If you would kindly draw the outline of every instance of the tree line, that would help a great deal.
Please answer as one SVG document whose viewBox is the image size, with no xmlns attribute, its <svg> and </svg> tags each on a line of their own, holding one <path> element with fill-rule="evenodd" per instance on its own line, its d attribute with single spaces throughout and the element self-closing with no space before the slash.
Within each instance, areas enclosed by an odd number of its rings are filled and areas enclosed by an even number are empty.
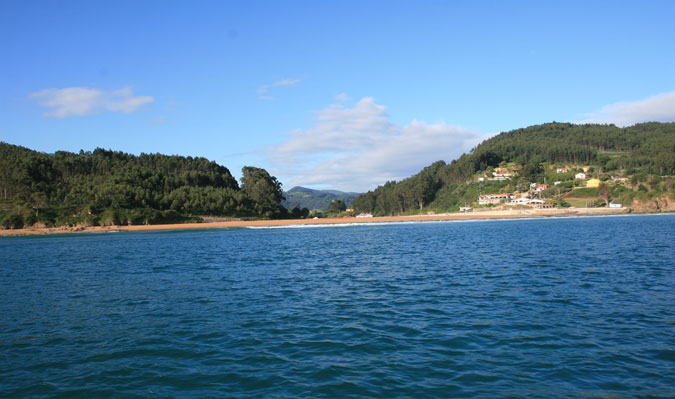
<svg viewBox="0 0 675 399">
<path fill-rule="evenodd" d="M 81 151 L 77 154 L 63 151 L 47 154 L 0 142 L 0 217 L 21 215 L 27 225 L 39 221 L 47 225 L 74 224 L 95 224 L 150 223 L 197 219 L 197 215 L 214 215 L 228 217 L 248 217 L 271 218 L 288 216 L 288 212 L 279 205 L 284 195 L 279 181 L 262 168 L 244 167 L 240 186 L 227 168 L 205 158 L 148 154 L 135 155 L 98 148 L 92 152 Z"/>
</svg>

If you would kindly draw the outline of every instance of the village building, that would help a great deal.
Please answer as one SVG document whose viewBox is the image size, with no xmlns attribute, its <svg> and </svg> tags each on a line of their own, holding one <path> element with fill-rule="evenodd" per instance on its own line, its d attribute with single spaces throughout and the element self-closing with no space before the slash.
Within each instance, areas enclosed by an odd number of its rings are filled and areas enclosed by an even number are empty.
<svg viewBox="0 0 675 399">
<path fill-rule="evenodd" d="M 584 173 L 578 173 L 575 175 L 575 179 L 586 179 L 586 174 Z"/>
<path fill-rule="evenodd" d="M 562 183 L 562 181 L 555 181 L 554 184 L 554 186 L 556 186 Z"/>
<path fill-rule="evenodd" d="M 586 187 L 591 188 L 598 188 L 600 185 L 600 180 L 596 178 L 592 178 L 587 181 Z"/>
<path fill-rule="evenodd" d="M 568 173 L 569 171 L 569 169 L 565 167 L 558 167 L 560 168 L 556 168 L 556 173 Z"/>
<path fill-rule="evenodd" d="M 546 209 L 554 207 L 554 204 L 540 199 L 519 198 L 510 201 L 509 204 L 511 205 L 530 206 L 530 207 Z"/>
<path fill-rule="evenodd" d="M 537 192 L 541 192 L 549 188 L 550 186 L 547 184 L 530 183 L 530 189 L 533 191 Z"/>
<path fill-rule="evenodd" d="M 512 175 L 504 168 L 496 168 L 494 172 L 492 172 L 492 174 L 493 178 L 489 180 L 498 180 L 496 181 L 505 180 L 510 180 L 510 179 Z"/>
<path fill-rule="evenodd" d="M 516 194 L 510 193 L 502 193 L 498 194 L 494 194 L 480 195 L 478 201 L 479 205 L 488 205 L 497 204 L 516 198 Z"/>
</svg>

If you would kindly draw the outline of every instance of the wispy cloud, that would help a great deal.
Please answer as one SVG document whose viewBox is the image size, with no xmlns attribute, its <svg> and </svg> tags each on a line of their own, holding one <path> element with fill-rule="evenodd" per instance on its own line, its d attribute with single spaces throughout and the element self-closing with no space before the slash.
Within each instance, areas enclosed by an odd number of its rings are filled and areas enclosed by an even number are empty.
<svg viewBox="0 0 675 399">
<path fill-rule="evenodd" d="M 345 93 L 341 93 L 334 96 L 334 98 L 335 100 L 341 103 L 342 103 L 346 102 L 350 100 L 349 96 Z"/>
<path fill-rule="evenodd" d="M 275 99 L 267 94 L 270 89 L 276 87 L 294 86 L 300 83 L 300 79 L 282 79 L 272 83 L 259 86 L 257 90 L 258 98 L 261 100 L 272 100 Z"/>
<path fill-rule="evenodd" d="M 437 160 L 451 160 L 468 151 L 486 136 L 457 126 L 451 126 L 444 123 L 430 124 L 415 120 L 404 127 L 391 122 L 384 106 L 376 104 L 373 98 L 363 98 L 350 108 L 339 105 L 332 105 L 317 112 L 314 125 L 308 129 L 290 132 L 287 140 L 280 144 L 266 148 L 265 153 L 276 174 L 290 179 L 285 186 L 303 185 L 331 187 L 351 191 L 365 191 L 390 180 L 399 180 L 418 172 L 424 167 Z"/>
<path fill-rule="evenodd" d="M 637 123 L 654 121 L 661 122 L 675 122 L 675 92 L 669 92 L 656 95 L 640 101 L 630 102 L 619 102 L 602 107 L 599 111 L 588 114 L 588 118 L 578 123 L 601 123 L 614 124 L 618 126 L 629 126 Z"/>
<path fill-rule="evenodd" d="M 79 117 L 108 111 L 113 112 L 130 113 L 154 102 L 154 98 L 149 96 L 135 96 L 130 87 L 107 92 L 96 89 L 84 87 L 70 87 L 59 89 L 46 89 L 30 94 L 29 98 L 36 100 L 41 105 L 49 109 L 42 116 L 52 118 L 58 118 Z"/>
</svg>

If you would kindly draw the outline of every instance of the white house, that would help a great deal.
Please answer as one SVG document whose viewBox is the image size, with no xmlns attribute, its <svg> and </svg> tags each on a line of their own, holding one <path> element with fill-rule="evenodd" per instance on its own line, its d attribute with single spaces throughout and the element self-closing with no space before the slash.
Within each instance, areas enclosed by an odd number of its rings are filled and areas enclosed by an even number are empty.
<svg viewBox="0 0 675 399">
<path fill-rule="evenodd" d="M 575 179 L 586 179 L 586 174 L 584 173 L 578 173 L 575 175 Z"/>
<path fill-rule="evenodd" d="M 544 204 L 545 202 L 544 200 L 538 199 L 523 198 L 520 198 L 512 200 L 510 202 L 511 205 L 535 205 Z"/>
<path fill-rule="evenodd" d="M 480 195 L 478 201 L 479 205 L 498 204 L 502 202 L 502 201 L 506 201 L 515 198 L 516 195 L 511 193 L 499 193 L 501 194 L 496 194 Z"/>
</svg>

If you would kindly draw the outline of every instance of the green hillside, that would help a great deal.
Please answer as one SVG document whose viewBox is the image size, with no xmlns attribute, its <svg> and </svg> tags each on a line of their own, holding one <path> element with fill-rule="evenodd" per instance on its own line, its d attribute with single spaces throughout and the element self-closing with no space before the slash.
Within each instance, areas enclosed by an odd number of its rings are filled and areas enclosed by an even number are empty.
<svg viewBox="0 0 675 399">
<path fill-rule="evenodd" d="M 323 212 L 327 210 L 331 202 L 339 200 L 343 201 L 348 208 L 355 197 L 359 197 L 360 193 L 343 192 L 335 190 L 316 190 L 297 186 L 284 193 L 285 200 L 282 201 L 282 206 L 288 209 L 293 209 L 294 207 L 303 208 L 310 210 L 315 210 Z"/>
<path fill-rule="evenodd" d="M 215 215 L 227 217 L 282 217 L 286 211 L 280 206 L 282 195 L 280 183 L 263 169 L 252 167 L 244 167 L 241 188 L 227 168 L 204 158 L 143 154 L 139 156 L 101 149 L 77 154 L 60 151 L 52 155 L 0 142 L 0 223 L 8 229 L 39 223 L 47 226 L 68 225 L 87 225 L 136 224 L 199 220 L 199 215 Z"/>
<path fill-rule="evenodd" d="M 427 167 L 417 174 L 399 182 L 389 182 L 355 199 L 352 204 L 356 211 L 384 215 L 410 213 L 422 210 L 453 211 L 466 204 L 475 204 L 479 194 L 485 194 L 527 191 L 531 184 L 560 181 L 560 185 L 541 193 L 559 204 L 565 204 L 564 198 L 575 195 L 572 191 L 584 183 L 573 178 L 583 165 L 589 172 L 589 176 L 599 178 L 610 193 L 604 197 L 629 201 L 636 196 L 646 196 L 665 191 L 672 191 L 672 180 L 669 176 L 675 173 L 675 123 L 647 123 L 621 128 L 611 125 L 578 125 L 555 122 L 502 133 L 485 141 L 466 154 L 448 164 L 439 161 Z M 508 169 L 513 176 L 505 180 L 491 180 L 491 172 L 499 167 Z M 612 176 L 630 178 L 630 182 L 616 184 Z M 567 166 L 571 171 L 561 174 L 556 172 L 555 166 Z"/>
</svg>

